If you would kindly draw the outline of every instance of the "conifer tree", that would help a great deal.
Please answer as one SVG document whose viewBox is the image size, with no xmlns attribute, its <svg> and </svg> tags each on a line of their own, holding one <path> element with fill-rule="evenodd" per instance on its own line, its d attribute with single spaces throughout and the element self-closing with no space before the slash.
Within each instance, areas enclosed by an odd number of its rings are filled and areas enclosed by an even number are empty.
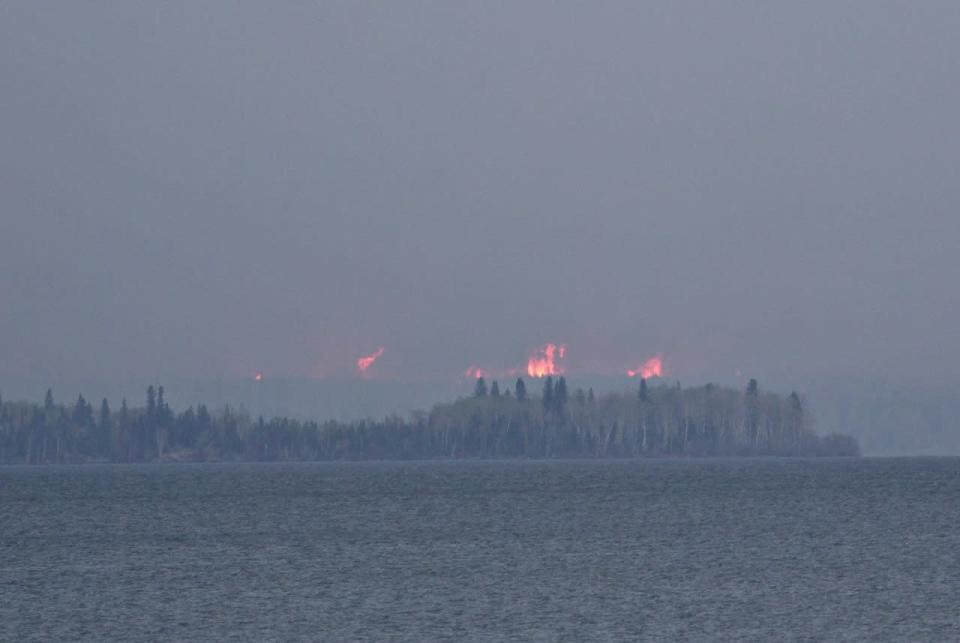
<svg viewBox="0 0 960 643">
<path fill-rule="evenodd" d="M 94 440 L 97 450 L 103 453 L 110 451 L 112 428 L 111 414 L 108 402 L 105 397 L 101 403 L 98 422 L 96 428 L 97 434 Z"/>
<path fill-rule="evenodd" d="M 566 381 L 564 376 L 560 376 L 557 382 L 554 392 L 554 407 L 557 412 L 561 413 L 564 411 L 568 398 L 568 393 Z"/>
<path fill-rule="evenodd" d="M 802 413 L 802 403 L 800 397 L 795 391 L 791 393 L 789 399 L 790 400 L 791 410 L 796 413 Z"/>
<path fill-rule="evenodd" d="M 164 388 L 162 385 L 158 387 L 157 406 L 157 412 L 160 422 L 165 425 L 172 419 L 172 414 L 169 405 L 165 402 L 164 395 Z"/>
<path fill-rule="evenodd" d="M 551 410 L 553 406 L 554 392 L 554 386 L 552 376 L 547 376 L 544 384 L 542 396 L 542 403 L 545 409 Z"/>
<path fill-rule="evenodd" d="M 151 384 L 147 390 L 147 413 L 148 417 L 153 418 L 156 414 L 157 410 L 156 397 L 156 392 L 153 386 Z"/>
<path fill-rule="evenodd" d="M 106 398 L 104 398 L 101 403 L 100 414 L 100 420 L 99 422 L 101 429 L 109 428 L 111 421 L 111 415 L 109 406 L 108 402 Z"/>
<path fill-rule="evenodd" d="M 82 426 L 86 424 L 88 409 L 87 403 L 82 394 L 80 394 L 74 407 L 72 419 L 75 424 Z"/>
<path fill-rule="evenodd" d="M 476 381 L 474 392 L 474 397 L 479 398 L 486 397 L 488 392 L 485 380 L 483 377 L 479 377 Z"/>
<path fill-rule="evenodd" d="M 500 391 L 498 381 L 494 380 L 491 385 L 490 390 L 490 396 L 496 398 L 500 398 Z"/>
<path fill-rule="evenodd" d="M 518 378 L 515 385 L 515 392 L 517 401 L 522 401 L 526 400 L 527 394 L 526 387 L 523 378 Z"/>
</svg>

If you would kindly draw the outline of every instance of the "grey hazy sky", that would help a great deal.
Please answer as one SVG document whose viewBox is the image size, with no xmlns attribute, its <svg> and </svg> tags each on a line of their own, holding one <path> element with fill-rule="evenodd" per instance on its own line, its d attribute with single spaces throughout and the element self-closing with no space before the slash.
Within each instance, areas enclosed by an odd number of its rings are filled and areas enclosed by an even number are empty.
<svg viewBox="0 0 960 643">
<path fill-rule="evenodd" d="M 690 378 L 772 372 L 874 376 L 897 371 L 960 378 L 958 331 L 960 258 L 960 3 L 955 2 L 670 2 L 433 3 L 3 2 L 0 15 L 0 377 L 246 376 L 254 371 L 289 376 L 349 372 L 355 358 L 382 345 L 381 376 L 456 377 L 469 365 L 506 370 L 546 340 L 567 343 L 569 371 L 617 373 L 652 354 L 663 354 L 673 375 Z"/>
</svg>

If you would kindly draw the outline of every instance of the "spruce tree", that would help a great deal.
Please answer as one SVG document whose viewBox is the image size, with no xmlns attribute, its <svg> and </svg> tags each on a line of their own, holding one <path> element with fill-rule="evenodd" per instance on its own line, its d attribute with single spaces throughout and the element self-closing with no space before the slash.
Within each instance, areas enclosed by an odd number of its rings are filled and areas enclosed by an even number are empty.
<svg viewBox="0 0 960 643">
<path fill-rule="evenodd" d="M 568 398 L 568 393 L 566 381 L 564 376 L 560 376 L 557 382 L 554 393 L 554 407 L 557 412 L 562 412 L 565 408 Z"/>
<path fill-rule="evenodd" d="M 108 402 L 105 397 L 102 401 L 100 411 L 100 425 L 101 429 L 105 428 L 109 428 L 110 422 L 110 410 Z"/>
<path fill-rule="evenodd" d="M 515 393 L 517 401 L 523 401 L 526 399 L 527 395 L 526 387 L 523 378 L 518 378 L 515 385 Z"/>
<path fill-rule="evenodd" d="M 82 395 L 80 394 L 74 408 L 72 418 L 74 423 L 81 426 L 87 424 L 85 422 L 88 409 L 86 401 Z"/>
<path fill-rule="evenodd" d="M 544 384 L 542 396 L 542 403 L 545 409 L 549 410 L 553 408 L 554 388 L 553 380 L 551 376 L 547 376 Z"/>
<path fill-rule="evenodd" d="M 105 397 L 101 403 L 98 426 L 97 424 L 98 438 L 96 441 L 98 450 L 103 454 L 108 454 L 110 450 L 112 429 L 111 414 L 108 402 Z"/>
<path fill-rule="evenodd" d="M 474 397 L 478 398 L 482 398 L 487 396 L 487 388 L 485 379 L 482 377 L 477 378 L 474 393 Z"/>
<path fill-rule="evenodd" d="M 500 398 L 500 391 L 498 383 L 495 379 L 491 384 L 490 391 L 490 396 L 496 398 Z"/>
<path fill-rule="evenodd" d="M 157 408 L 157 414 L 162 424 L 167 424 L 172 418 L 170 407 L 165 401 L 164 394 L 164 388 L 162 385 L 158 387 Z"/>
</svg>

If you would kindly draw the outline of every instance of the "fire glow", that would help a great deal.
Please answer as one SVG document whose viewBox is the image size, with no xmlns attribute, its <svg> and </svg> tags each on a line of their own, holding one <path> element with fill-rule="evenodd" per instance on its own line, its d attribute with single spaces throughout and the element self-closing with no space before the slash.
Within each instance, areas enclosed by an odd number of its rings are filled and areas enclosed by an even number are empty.
<svg viewBox="0 0 960 643">
<path fill-rule="evenodd" d="M 628 377 L 634 377 L 639 376 L 644 379 L 656 376 L 662 376 L 663 372 L 663 363 L 661 357 L 652 357 L 644 362 L 635 370 L 627 370 Z"/>
<path fill-rule="evenodd" d="M 357 367 L 361 373 L 365 373 L 384 352 L 384 347 L 379 347 L 375 352 L 367 356 L 362 357 L 357 360 Z"/>
<path fill-rule="evenodd" d="M 563 360 L 566 350 L 566 346 L 549 343 L 543 348 L 538 350 L 534 355 L 529 358 L 527 365 L 527 372 L 530 377 L 534 377 L 541 378 L 547 376 L 563 374 L 564 370 L 561 365 L 557 364 L 556 360 Z"/>
<path fill-rule="evenodd" d="M 465 373 L 465 377 L 469 378 L 473 378 L 477 379 L 486 377 L 489 375 L 488 372 L 481 368 L 472 366 L 467 369 Z"/>
</svg>

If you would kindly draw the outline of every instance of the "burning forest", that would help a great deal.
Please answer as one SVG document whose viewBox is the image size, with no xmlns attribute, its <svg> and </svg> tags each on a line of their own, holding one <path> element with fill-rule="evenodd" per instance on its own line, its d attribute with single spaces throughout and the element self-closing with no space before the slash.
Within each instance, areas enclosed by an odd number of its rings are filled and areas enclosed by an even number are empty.
<svg viewBox="0 0 960 643">
<path fill-rule="evenodd" d="M 226 408 L 212 412 L 204 404 L 175 413 L 165 400 L 163 388 L 149 388 L 144 407 L 112 410 L 105 399 L 97 411 L 81 395 L 74 404 L 56 404 L 50 391 L 44 403 L 0 402 L 0 463 L 50 463 L 177 461 L 249 461 L 436 458 L 630 458 L 745 455 L 766 456 L 856 455 L 860 450 L 855 440 L 844 435 L 819 436 L 813 431 L 811 417 L 802 398 L 796 393 L 784 396 L 761 390 L 754 380 L 743 390 L 710 385 L 688 388 L 663 383 L 651 385 L 643 378 L 634 392 L 595 395 L 592 389 L 569 391 L 565 377 L 544 376 L 539 396 L 529 393 L 522 377 L 501 389 L 498 382 L 476 377 L 474 395 L 402 418 L 348 422 L 253 418 L 241 410 Z"/>
</svg>

